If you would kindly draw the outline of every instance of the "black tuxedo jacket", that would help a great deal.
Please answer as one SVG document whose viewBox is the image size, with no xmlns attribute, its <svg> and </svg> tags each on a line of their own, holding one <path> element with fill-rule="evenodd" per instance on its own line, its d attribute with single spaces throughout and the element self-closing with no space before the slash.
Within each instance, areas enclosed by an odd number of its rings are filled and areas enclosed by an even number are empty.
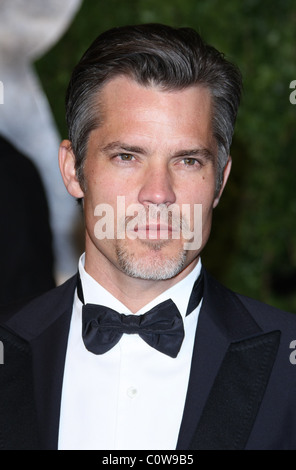
<svg viewBox="0 0 296 470">
<path fill-rule="evenodd" d="M 286 313 L 229 291 L 205 273 L 204 299 L 198 323 L 189 384 L 177 448 L 181 450 L 202 449 L 206 450 L 223 449 L 296 449 L 296 368 L 291 344 L 296 338 L 296 315 Z M 77 279 L 75 275 L 63 285 L 36 299 L 17 313 L 2 321 L 0 339 L 4 346 L 4 364 L 0 366 L 0 449 L 57 449 L 60 405 L 64 366 L 73 299 Z"/>
</svg>

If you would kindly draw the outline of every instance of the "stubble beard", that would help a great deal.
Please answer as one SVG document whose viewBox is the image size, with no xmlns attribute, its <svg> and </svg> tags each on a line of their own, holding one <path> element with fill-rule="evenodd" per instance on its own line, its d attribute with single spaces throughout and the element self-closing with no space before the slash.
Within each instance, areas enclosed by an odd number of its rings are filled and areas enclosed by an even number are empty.
<svg viewBox="0 0 296 470">
<path fill-rule="evenodd" d="M 139 279 L 156 281 L 172 279 L 182 271 L 186 264 L 187 256 L 187 252 L 184 248 L 184 243 L 173 239 L 167 234 L 168 238 L 158 240 L 137 238 L 131 244 L 125 239 L 116 239 L 116 253 L 118 265 L 122 271 L 130 277 Z M 164 222 L 164 226 L 171 226 L 172 230 L 178 230 L 189 226 L 185 218 L 179 218 L 174 219 L 172 213 L 168 207 L 164 205 L 151 205 L 147 208 L 143 208 L 142 212 L 140 211 L 141 217 L 137 219 L 138 226 L 150 225 L 150 219 L 154 222 Z M 123 227 L 125 233 L 129 219 L 127 216 L 120 226 Z M 179 247 L 174 247 L 174 243 L 180 243 Z"/>
<path fill-rule="evenodd" d="M 171 279 L 180 273 L 183 269 L 185 265 L 187 256 L 187 252 L 182 248 L 173 256 L 166 257 L 162 251 L 163 251 L 166 246 L 172 242 L 172 240 L 149 241 L 139 240 L 137 241 L 145 248 L 145 255 L 136 255 L 135 252 L 127 247 L 123 240 L 117 240 L 116 253 L 118 264 L 121 270 L 130 277 L 146 280 L 151 280 L 155 281 Z"/>
</svg>

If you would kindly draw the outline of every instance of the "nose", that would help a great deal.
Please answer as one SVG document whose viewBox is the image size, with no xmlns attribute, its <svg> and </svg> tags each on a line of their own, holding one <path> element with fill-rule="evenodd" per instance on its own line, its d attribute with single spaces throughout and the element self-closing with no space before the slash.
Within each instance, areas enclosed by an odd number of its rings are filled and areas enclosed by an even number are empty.
<svg viewBox="0 0 296 470">
<path fill-rule="evenodd" d="M 176 202 L 176 196 L 173 188 L 172 179 L 169 169 L 164 165 L 155 165 L 146 171 L 144 179 L 138 196 L 139 202 L 145 206 L 152 204 L 158 205 L 162 204 L 166 204 L 168 206 Z"/>
</svg>

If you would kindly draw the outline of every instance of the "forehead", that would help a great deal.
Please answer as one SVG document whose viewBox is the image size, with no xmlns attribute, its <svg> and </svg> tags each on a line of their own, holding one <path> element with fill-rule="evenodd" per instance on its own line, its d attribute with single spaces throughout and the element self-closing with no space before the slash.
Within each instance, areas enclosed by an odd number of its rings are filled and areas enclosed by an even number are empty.
<svg viewBox="0 0 296 470">
<path fill-rule="evenodd" d="M 142 86 L 129 77 L 119 76 L 108 82 L 101 90 L 99 96 L 99 104 L 102 118 L 100 129 L 102 138 L 121 133 L 127 134 L 136 139 L 138 138 L 160 142 L 164 140 L 175 142 L 179 140 L 200 140 L 203 146 L 213 146 L 212 119 L 212 98 L 208 89 L 201 86 L 193 86 L 180 90 L 167 91 L 157 86 Z"/>
<path fill-rule="evenodd" d="M 205 111 L 211 111 L 212 105 L 212 98 L 208 88 L 201 85 L 194 85 L 181 89 L 176 89 L 168 90 L 162 86 L 152 84 L 148 86 L 142 85 L 128 76 L 120 75 L 107 82 L 102 88 L 100 92 L 100 100 L 104 106 L 110 109 L 115 105 L 130 105 L 134 107 L 138 107 L 142 105 L 149 109 L 166 106 L 172 109 L 177 106 L 184 111 L 184 107 L 190 112 L 194 107 L 196 114 Z"/>
</svg>

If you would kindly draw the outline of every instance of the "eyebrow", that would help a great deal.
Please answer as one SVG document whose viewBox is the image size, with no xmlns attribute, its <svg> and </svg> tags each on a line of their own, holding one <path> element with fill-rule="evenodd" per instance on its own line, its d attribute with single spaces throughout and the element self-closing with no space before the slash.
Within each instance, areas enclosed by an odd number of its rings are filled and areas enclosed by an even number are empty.
<svg viewBox="0 0 296 470">
<path fill-rule="evenodd" d="M 194 156 L 200 157 L 206 160 L 207 161 L 214 162 L 215 160 L 215 154 L 206 148 L 201 147 L 201 148 L 192 149 L 179 151 L 174 154 L 174 157 L 196 157 Z"/>
<path fill-rule="evenodd" d="M 114 141 L 99 149 L 101 152 L 106 153 L 114 151 L 121 151 L 135 153 L 145 155 L 149 154 L 148 150 L 143 147 L 138 146 L 130 145 L 126 143 L 118 141 Z M 180 157 L 200 157 L 210 162 L 215 162 L 215 156 L 213 152 L 208 149 L 204 147 L 199 147 L 201 148 L 197 148 L 189 149 L 179 150 L 171 155 L 173 158 Z"/>
<path fill-rule="evenodd" d="M 99 149 L 101 152 L 106 153 L 113 151 L 124 151 L 134 153 L 144 154 L 148 154 L 148 151 L 142 147 L 127 144 L 119 141 L 115 141 L 108 144 L 104 147 Z"/>
</svg>

